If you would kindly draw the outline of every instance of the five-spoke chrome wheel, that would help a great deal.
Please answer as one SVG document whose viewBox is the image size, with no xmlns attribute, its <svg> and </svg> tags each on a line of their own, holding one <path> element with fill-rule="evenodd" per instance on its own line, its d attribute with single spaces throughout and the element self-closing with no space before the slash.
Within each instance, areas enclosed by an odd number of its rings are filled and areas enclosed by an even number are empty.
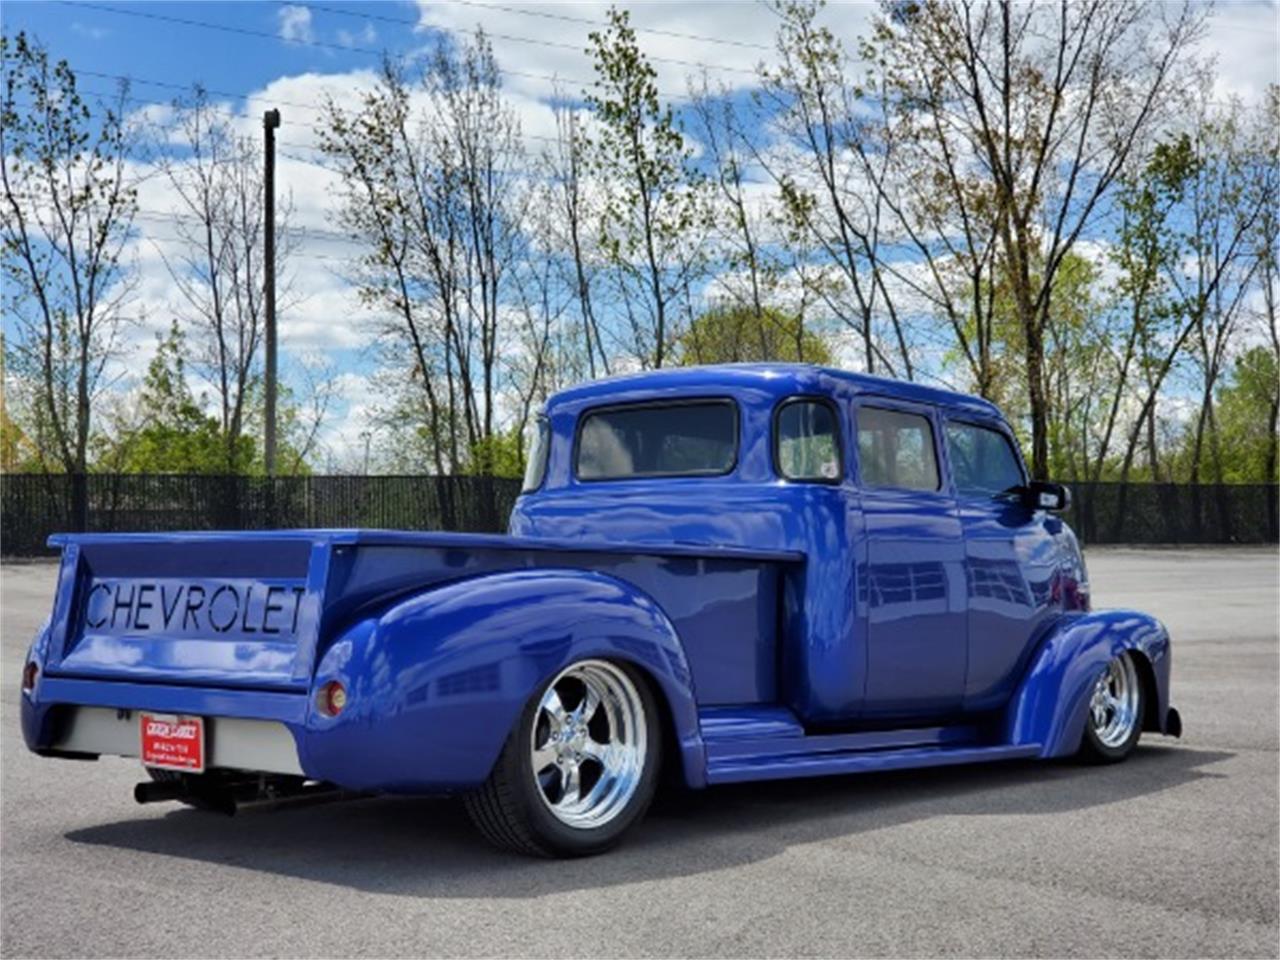
<svg viewBox="0 0 1280 960">
<path fill-rule="evenodd" d="M 1132 657 L 1127 654 L 1121 654 L 1109 662 L 1106 668 L 1094 685 L 1089 706 L 1089 720 L 1092 734 L 1103 747 L 1113 750 L 1122 749 L 1129 743 L 1140 720 L 1141 685 Z"/>
<path fill-rule="evenodd" d="M 538 705 L 530 737 L 531 767 L 537 793 L 557 820 L 576 829 L 603 826 L 625 809 L 637 790 L 645 764 L 648 736 L 644 702 L 633 680 L 619 667 L 602 660 L 583 660 L 562 671 L 546 689 Z"/>
<path fill-rule="evenodd" d="M 484 784 L 464 795 L 466 807 L 478 829 L 495 845 L 510 850 L 541 856 L 583 856 L 599 853 L 613 845 L 643 816 L 655 793 L 662 764 L 663 744 L 660 707 L 647 676 L 631 665 L 592 657 L 568 664 L 532 693 Z"/>
</svg>

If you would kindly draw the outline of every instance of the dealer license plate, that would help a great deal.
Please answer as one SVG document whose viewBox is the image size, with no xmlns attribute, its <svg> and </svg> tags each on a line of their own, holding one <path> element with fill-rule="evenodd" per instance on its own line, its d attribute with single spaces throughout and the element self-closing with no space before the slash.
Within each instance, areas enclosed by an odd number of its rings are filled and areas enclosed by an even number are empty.
<svg viewBox="0 0 1280 960">
<path fill-rule="evenodd" d="M 140 713 L 141 760 L 145 766 L 195 773 L 203 773 L 205 740 L 203 719 L 199 717 L 147 713 Z"/>
</svg>

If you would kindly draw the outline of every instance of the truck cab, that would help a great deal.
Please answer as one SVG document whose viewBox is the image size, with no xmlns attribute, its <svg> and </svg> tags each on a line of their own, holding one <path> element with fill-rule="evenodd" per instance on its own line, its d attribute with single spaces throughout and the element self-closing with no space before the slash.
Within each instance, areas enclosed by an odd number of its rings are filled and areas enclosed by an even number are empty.
<svg viewBox="0 0 1280 960">
<path fill-rule="evenodd" d="M 739 636 L 740 651 L 716 653 L 716 667 L 700 687 L 700 701 L 712 704 L 782 701 L 808 724 L 908 720 L 984 714 L 1005 705 L 1044 626 L 1063 611 L 1088 610 L 1088 584 L 1078 543 L 1058 514 L 1034 501 L 1015 435 L 997 408 L 979 399 L 909 383 L 804 365 L 737 365 L 654 372 L 589 384 L 552 397 L 539 421 L 523 492 L 511 517 L 511 534 L 604 543 L 670 541 L 794 551 L 807 557 L 805 567 L 783 586 L 792 593 L 790 639 L 774 658 L 755 656 L 756 637 Z M 1042 489 L 1051 506 L 1060 506 L 1061 491 Z"/>
</svg>

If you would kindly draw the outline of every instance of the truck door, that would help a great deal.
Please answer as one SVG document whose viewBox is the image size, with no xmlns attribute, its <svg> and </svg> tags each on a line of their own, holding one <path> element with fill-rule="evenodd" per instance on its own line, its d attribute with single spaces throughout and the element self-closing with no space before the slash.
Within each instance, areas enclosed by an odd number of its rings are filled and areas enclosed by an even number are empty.
<svg viewBox="0 0 1280 960">
<path fill-rule="evenodd" d="M 859 607 L 865 627 L 867 666 L 863 716 L 870 718 L 917 718 L 957 712 L 961 706 L 965 687 L 966 647 L 964 544 L 954 498 L 940 468 L 938 419 L 930 407 L 868 397 L 855 405 L 858 483 L 865 522 L 865 556 L 855 555 Z"/>
<path fill-rule="evenodd" d="M 1043 511 L 1030 510 L 1014 497 L 1000 495 L 1004 490 L 1026 483 L 1026 476 L 1008 427 L 998 421 L 947 416 L 944 425 L 947 456 L 964 536 L 967 591 L 968 665 L 964 698 L 965 710 L 990 710 L 1004 705 L 1024 667 L 1038 629 L 1054 609 L 1053 585 L 1057 566 L 1057 545 L 1050 527 L 1062 522 Z"/>
</svg>

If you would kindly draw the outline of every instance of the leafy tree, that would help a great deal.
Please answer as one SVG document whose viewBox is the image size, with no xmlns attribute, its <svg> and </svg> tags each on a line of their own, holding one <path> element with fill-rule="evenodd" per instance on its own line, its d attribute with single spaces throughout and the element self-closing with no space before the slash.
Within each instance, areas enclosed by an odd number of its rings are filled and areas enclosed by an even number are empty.
<svg viewBox="0 0 1280 960">
<path fill-rule="evenodd" d="M 643 364 L 660 368 L 664 364 L 677 306 L 702 266 L 695 234 L 705 228 L 706 214 L 702 180 L 693 169 L 691 148 L 686 144 L 669 105 L 660 103 L 655 70 L 639 48 L 627 11 L 610 8 L 608 29 L 589 34 L 597 84 L 584 96 L 597 121 L 591 147 L 592 168 L 606 190 L 601 227 L 601 246 L 617 277 L 617 289 L 632 328 L 636 358 Z"/>
<path fill-rule="evenodd" d="M 525 455 L 523 437 L 518 425 L 504 431 L 493 434 L 473 450 L 473 460 L 463 466 L 459 473 L 463 475 L 480 475 L 511 478 L 519 478 L 523 476 L 525 464 Z"/>
<path fill-rule="evenodd" d="M 1275 354 L 1267 346 L 1255 346 L 1239 357 L 1218 389 L 1216 399 L 1216 418 L 1222 475 L 1219 483 L 1261 483 L 1278 481 L 1271 447 L 1275 440 L 1271 416 L 1280 375 Z M 1181 457 L 1192 464 L 1198 455 L 1195 431 L 1188 431 Z M 1190 474 L 1190 463 L 1185 472 Z"/>
<path fill-rule="evenodd" d="M 135 403 L 116 418 L 114 437 L 98 436 L 94 469 L 101 472 L 206 474 L 211 475 L 266 475 L 260 436 L 242 428 L 232 444 L 218 417 L 208 413 L 190 386 L 189 348 L 186 335 L 175 319 L 166 335 L 157 337 L 157 349 L 149 364 Z M 280 430 L 277 463 L 279 475 L 300 475 L 308 473 L 307 459 L 322 415 L 301 409 L 290 389 L 282 387 L 279 406 Z M 260 424 L 263 405 L 262 391 L 258 386 L 245 397 L 246 421 Z M 311 394 L 326 403 L 328 395 L 322 390 Z M 228 449 L 233 467 L 228 469 Z"/>
<path fill-rule="evenodd" d="M 674 344 L 673 354 L 677 364 L 689 365 L 777 360 L 831 364 L 833 360 L 829 346 L 822 337 L 805 328 L 800 317 L 769 307 L 762 308 L 759 313 L 752 306 L 733 305 L 713 309 L 696 318 Z"/>
<path fill-rule="evenodd" d="M 1022 338 L 1028 413 L 1031 424 L 1033 474 L 1044 478 L 1049 468 L 1049 406 L 1045 354 L 1056 275 L 1064 260 L 1104 206 L 1103 201 L 1151 132 L 1177 107 L 1173 97 L 1179 64 L 1196 35 L 1201 15 L 1190 7 L 1142 3 L 1078 2 L 1053 7 L 1005 2 L 974 5 L 940 2 L 889 4 L 876 24 L 876 45 L 889 77 L 927 72 L 937 83 L 934 95 L 911 100 L 909 85 L 903 91 L 907 105 L 947 138 L 953 156 L 967 158 L 955 168 L 981 185 L 991 206 L 1000 270 L 1006 275 Z"/>
<path fill-rule="evenodd" d="M 0 185 L 4 212 L 0 219 L 0 266 L 3 272 L 3 306 L 15 335 L 5 339 L 6 365 L 11 377 L 33 395 L 26 405 L 32 418 L 27 435 L 38 448 L 41 461 L 82 478 L 86 471 L 95 407 L 108 385 L 107 362 L 118 353 L 120 328 L 127 321 L 122 308 L 133 287 L 123 257 L 137 203 L 126 160 L 134 138 L 123 118 L 128 87 L 122 86 L 112 104 L 99 104 L 96 114 L 79 90 L 75 74 L 64 60 L 52 64 L 45 49 L 22 33 L 0 37 L 3 78 L 0 94 Z M 83 486 L 77 494 L 77 512 L 83 514 Z"/>
<path fill-rule="evenodd" d="M 175 320 L 166 336 L 157 336 L 157 350 L 149 365 L 141 388 L 138 406 L 138 425 L 123 432 L 101 458 L 116 471 L 130 473 L 185 473 L 226 474 L 226 448 L 218 419 L 205 415 L 187 383 L 186 338 Z M 237 439 L 236 462 L 243 467 L 254 459 L 253 437 L 242 435 Z"/>
</svg>

